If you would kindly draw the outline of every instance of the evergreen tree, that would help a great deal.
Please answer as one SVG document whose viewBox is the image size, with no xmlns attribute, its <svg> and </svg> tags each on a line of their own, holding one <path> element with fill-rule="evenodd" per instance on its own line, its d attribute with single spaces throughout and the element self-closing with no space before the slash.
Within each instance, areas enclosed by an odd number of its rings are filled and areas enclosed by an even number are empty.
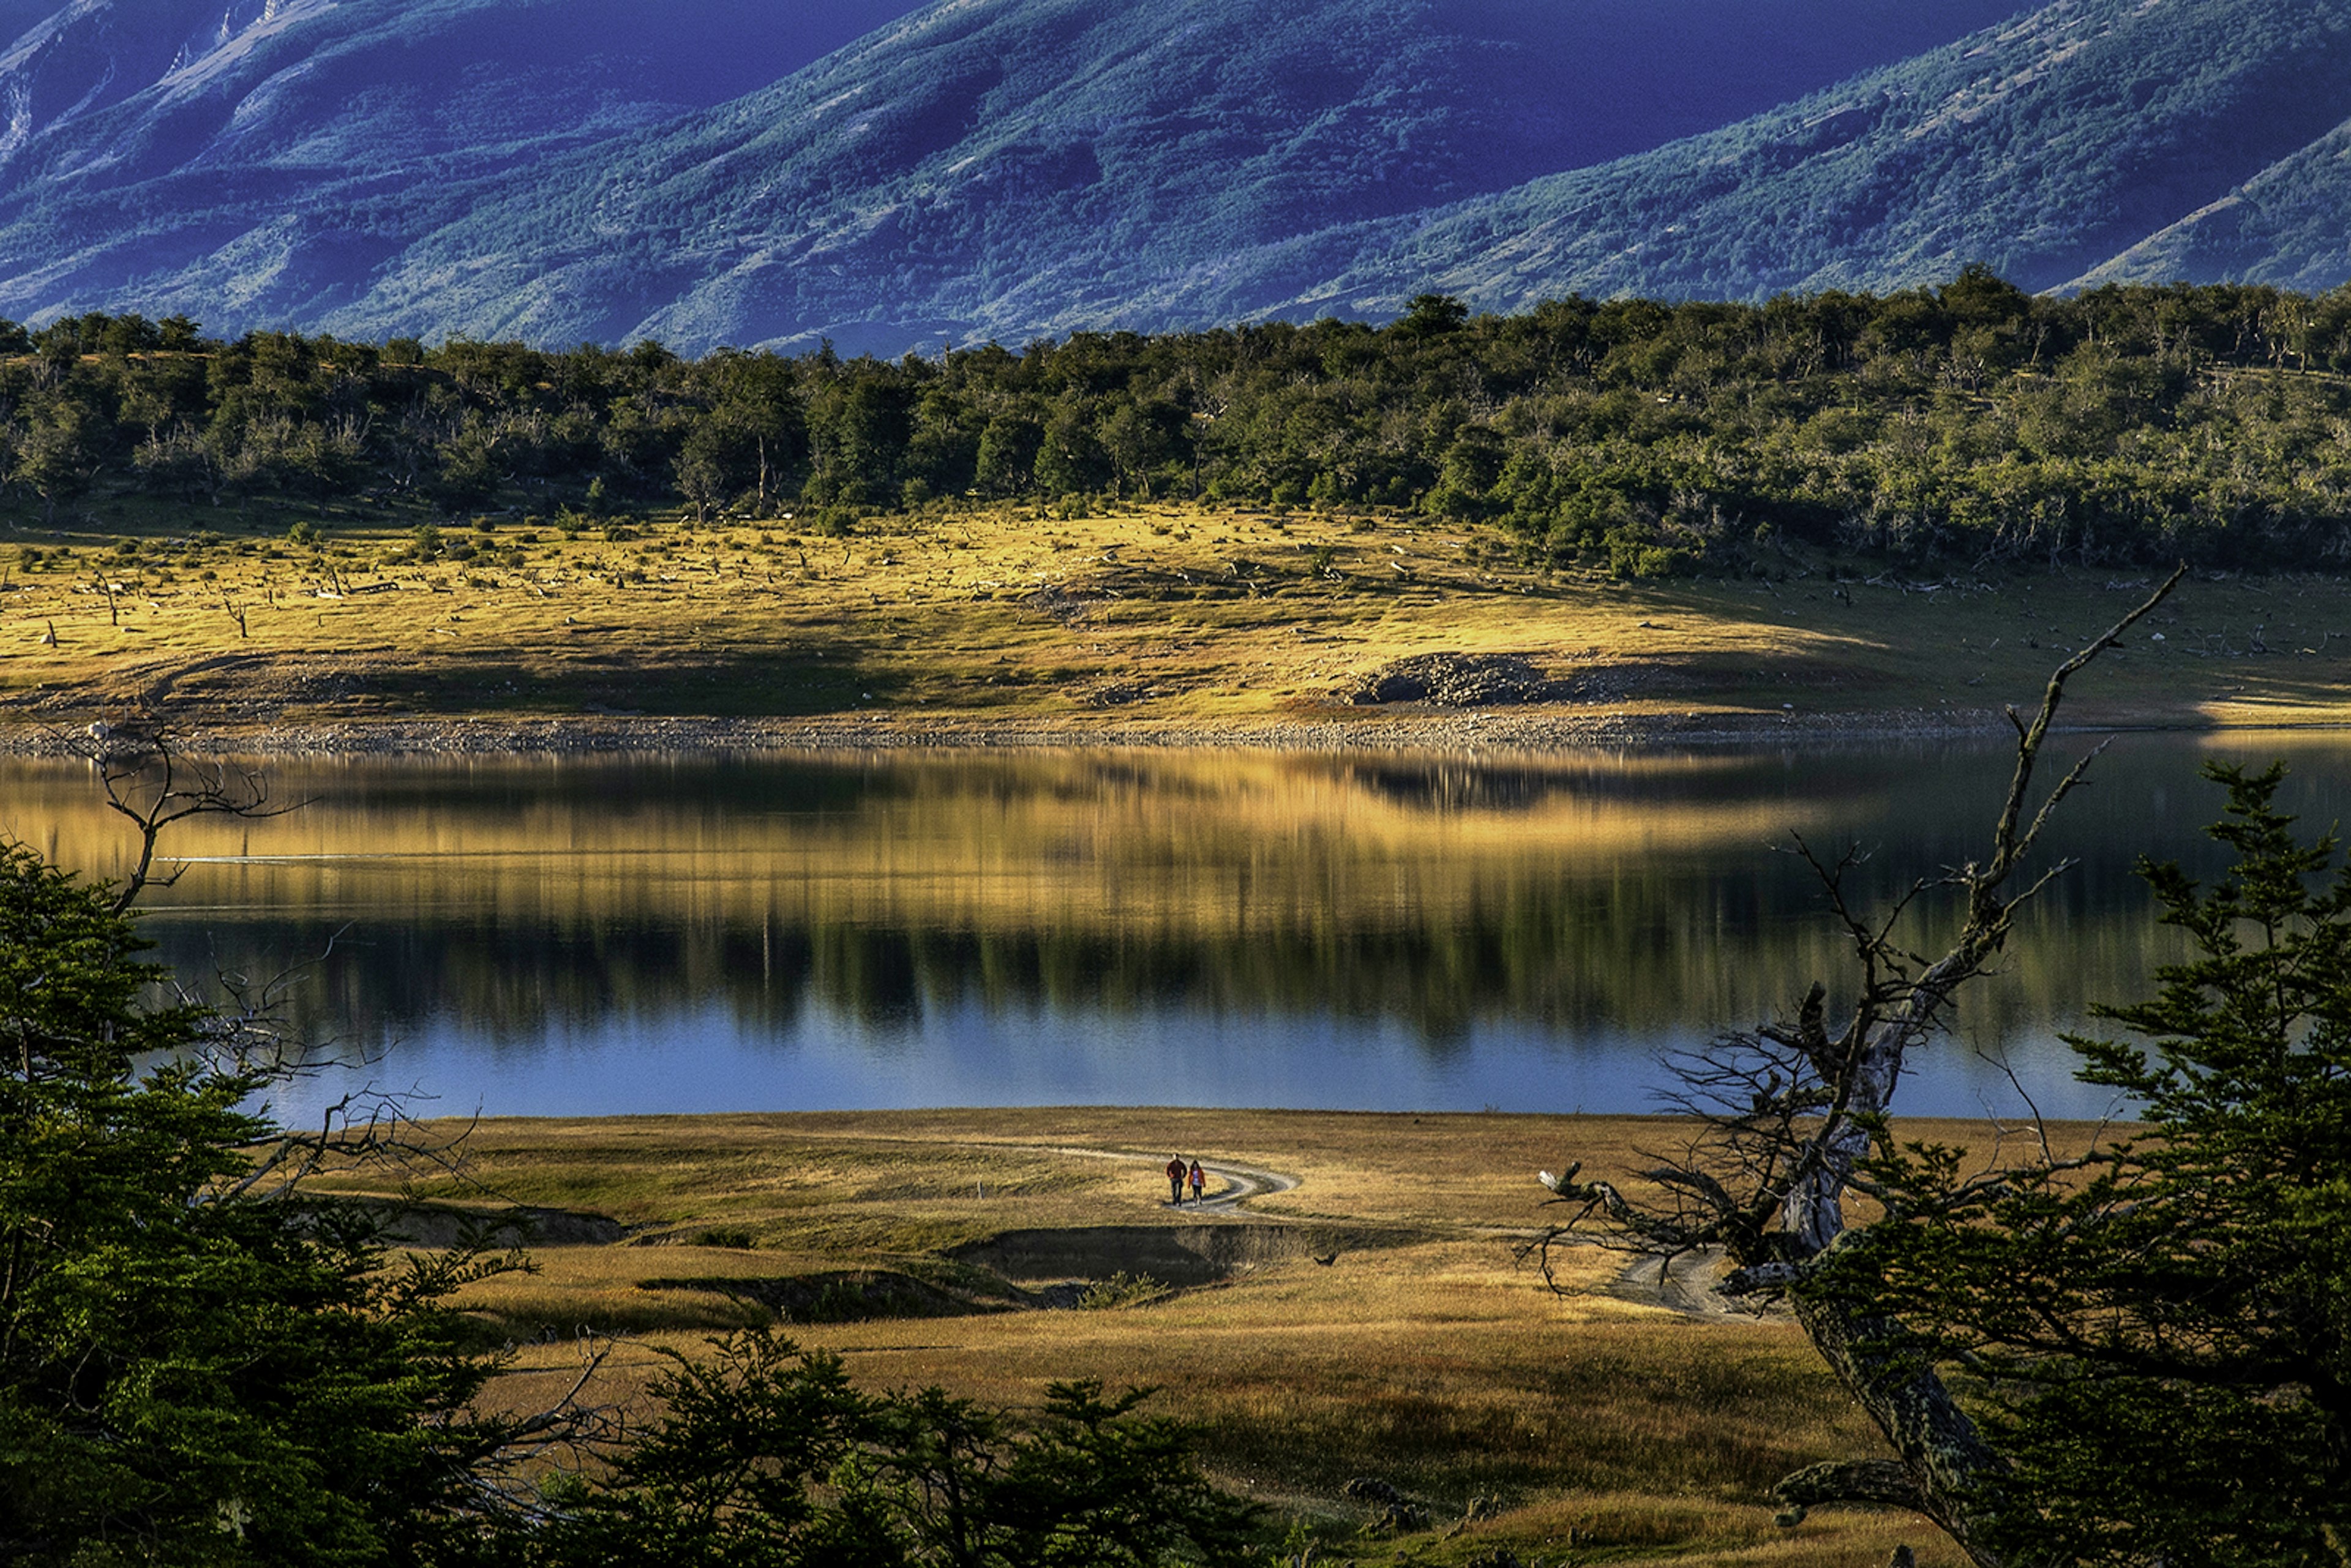
<svg viewBox="0 0 2351 1568">
<path fill-rule="evenodd" d="M 467 1352 L 447 1294 L 490 1267 L 467 1251 L 392 1258 L 366 1213 L 306 1199 L 293 1178 L 326 1151 L 277 1127 L 254 1103 L 275 1076 L 231 1020 L 186 1000 L 153 1000 L 168 977 L 137 956 L 144 945 L 105 886 L 86 884 L 20 846 L 0 844 L 0 1558 L 17 1564 L 427 1563 L 462 1559 L 500 1514 L 496 1466 L 517 1427 L 465 1414 L 494 1363 Z"/>
<path fill-rule="evenodd" d="M 2303 844 L 2274 800 L 2284 769 L 2207 768 L 2229 790 L 2226 816 L 2210 831 L 2237 856 L 2227 877 L 2204 888 L 2172 864 L 2142 866 L 2167 924 L 2189 937 L 2195 956 L 2161 971 L 2157 997 L 2102 1012 L 2137 1040 L 2075 1040 L 2086 1080 L 2127 1094 L 2143 1120 L 2128 1139 L 2092 1154 L 1965 1176 L 1957 1150 L 1913 1145 L 1879 1161 L 1872 1176 L 1894 1212 L 1811 1289 L 1866 1301 L 1915 1333 L 1926 1352 L 1971 1375 L 1984 1390 L 1986 1434 L 2004 1460 L 1996 1541 L 2023 1562 L 2171 1564 L 2171 1568 L 2336 1563 L 2351 1538 L 2351 883 L 2332 833 Z"/>
</svg>

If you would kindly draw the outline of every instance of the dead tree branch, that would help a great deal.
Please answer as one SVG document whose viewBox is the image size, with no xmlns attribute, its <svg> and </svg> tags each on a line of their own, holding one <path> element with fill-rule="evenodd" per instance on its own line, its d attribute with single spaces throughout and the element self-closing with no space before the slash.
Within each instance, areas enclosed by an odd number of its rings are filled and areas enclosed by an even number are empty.
<svg viewBox="0 0 2351 1568">
<path fill-rule="evenodd" d="M 1898 1504 L 1931 1518 L 1983 1568 L 2008 1568 L 2009 1560 L 1982 1538 L 1985 1510 L 1999 1487 L 2003 1466 L 1901 1323 L 1829 1292 L 1805 1289 L 1829 1264 L 1867 1256 L 1869 1227 L 1848 1228 L 1847 1195 L 1874 1196 L 1861 1170 L 1885 1130 L 1908 1051 L 1942 1029 L 1955 994 L 1998 958 L 2018 910 L 2072 863 L 2061 862 L 2011 889 L 2061 804 L 2085 783 L 2102 746 L 2091 748 L 2034 807 L 2033 780 L 2071 680 L 2160 603 L 2185 577 L 2184 567 L 2053 674 L 2031 720 L 2009 710 L 2017 738 L 2014 763 L 1985 856 L 1911 886 L 1881 915 L 1855 905 L 1847 877 L 1865 858 L 1855 849 L 1830 861 L 1795 840 L 1846 934 L 1858 973 L 1842 1025 L 1831 1020 L 1827 988 L 1813 983 L 1790 1019 L 1721 1037 L 1704 1049 L 1669 1059 L 1674 1084 L 1664 1099 L 1697 1129 L 1682 1154 L 1642 1174 L 1638 1188 L 1544 1173 L 1552 1202 L 1576 1206 L 1573 1217 L 1526 1245 L 1522 1253 L 1541 1258 L 1573 1235 L 1670 1260 L 1704 1248 L 1721 1247 L 1733 1268 L 1720 1289 L 1734 1299 L 1785 1297 L 1819 1352 L 1889 1439 L 1897 1460 L 1815 1467 L 1782 1483 L 1785 1523 L 1800 1522 L 1807 1507 L 1837 1500 Z M 1917 899 L 1940 889 L 1958 898 L 1964 915 L 1959 934 L 1932 959 L 1896 943 L 1896 926 Z"/>
<path fill-rule="evenodd" d="M 185 870 L 183 862 L 161 874 L 156 870 L 159 841 L 168 828 L 196 816 L 219 815 L 251 820 L 269 819 L 301 809 L 308 800 L 275 801 L 266 777 L 257 770 L 185 756 L 167 728 L 159 725 L 111 726 L 93 723 L 78 747 L 97 772 L 110 808 L 131 821 L 140 835 L 135 864 L 121 884 L 113 904 L 117 914 L 128 911 L 151 886 L 171 886 Z"/>
</svg>

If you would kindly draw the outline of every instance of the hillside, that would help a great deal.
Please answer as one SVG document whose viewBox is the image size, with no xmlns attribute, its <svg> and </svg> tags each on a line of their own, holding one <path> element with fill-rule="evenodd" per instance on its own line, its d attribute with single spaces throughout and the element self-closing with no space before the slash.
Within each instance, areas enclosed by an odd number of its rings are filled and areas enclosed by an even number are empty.
<svg viewBox="0 0 2351 1568">
<path fill-rule="evenodd" d="M 1110 324 L 1146 330 L 1262 315 L 1345 256 L 1348 225 L 1385 216 L 1408 226 L 1428 209 L 1665 139 L 1741 102 L 1760 104 L 1998 5 L 1941 3 L 1899 10 L 1863 0 L 1799 0 L 1762 8 L 1694 0 L 1643 10 L 1621 5 L 1584 12 L 1564 28 L 1548 7 L 1480 0 L 1187 1 L 1145 11 L 1104 0 L 1005 0 L 933 6 L 778 85 L 659 133 L 596 150 L 525 181 L 403 256 L 369 297 L 329 319 L 339 330 L 376 333 L 407 326 L 423 303 L 467 333 L 559 341 L 650 335 L 676 345 L 837 342 L 891 353 L 927 338 L 1023 338 Z"/>
<path fill-rule="evenodd" d="M 1111 0 L 861 0 L 812 17 L 747 13 L 719 0 L 652 9 L 646 0 L 80 0 L 0 52 L 0 313 L 36 320 L 97 308 L 192 315 L 218 330 L 277 325 L 371 339 L 403 335 L 812 347 L 823 338 L 853 353 L 1114 328 L 1157 331 L 1273 316 L 1388 317 L 1426 289 L 1503 311 L 1568 295 L 1761 299 L 1782 290 L 1896 289 L 1945 279 L 1976 261 L 2033 290 L 2107 281 L 2247 278 L 2324 290 L 2350 277 L 2351 198 L 2333 173 L 2351 115 L 2351 18 L 2335 0 L 2060 0 L 2012 16 L 2010 0 L 1597 0 L 1564 13 L 1538 0 L 1181 0 L 1145 9 Z"/>
<path fill-rule="evenodd" d="M 1541 180 L 1500 196 L 1463 204 L 1434 223 L 1384 225 L 1330 285 L 1281 302 L 1284 309 L 1389 314 L 1416 289 L 1437 287 L 1499 310 L 1571 292 L 1760 299 L 1781 290 L 1892 289 L 1952 275 L 1979 261 L 2030 290 L 2060 287 L 2088 274 L 2106 281 L 2273 276 L 2306 287 L 2331 287 L 2351 274 L 2341 248 L 2288 269 L 2273 265 L 2263 246 L 2148 247 L 2136 265 L 2113 259 L 2332 132 L 2351 112 L 2351 13 L 2317 0 L 2061 0 L 2013 23 L 1846 82 L 1737 125 L 1605 166 Z M 2301 188 L 2342 209 L 2311 159 Z"/>
<path fill-rule="evenodd" d="M 2351 254 L 2351 193 L 2342 179 L 2343 160 L 2351 153 L 2351 123 L 2346 123 L 2087 274 L 2085 284 L 2156 277 L 2230 277 L 2311 292 L 2334 288 L 2346 281 L 2346 254 Z"/>
<path fill-rule="evenodd" d="M 258 726 L 298 747 L 834 744 L 1067 733 L 1346 745 L 1370 735 L 1525 744 L 1677 734 L 1986 726 L 2183 556 L 2199 578 L 2101 678 L 2097 719 L 2184 725 L 2342 723 L 2351 647 L 2337 577 L 2351 537 L 2351 309 L 2305 319 L 2248 288 L 2104 290 L 2074 299 L 2032 298 L 1977 272 L 1929 297 L 1831 297 L 1765 306 L 1556 303 L 1527 316 L 1470 319 L 1426 306 L 1384 329 L 1335 321 L 879 361 L 507 347 L 187 339 L 138 319 L 76 318 L 0 350 L 0 439 L 19 480 L 0 506 L 0 747 L 141 712 L 203 727 Z M 453 739 L 447 719 L 497 721 Z"/>
<path fill-rule="evenodd" d="M 1419 212 L 1658 145 L 1914 52 L 2007 13 L 2011 0 L 1603 1 L 1562 16 L 1534 0 L 1188 0 L 1149 10 L 1102 0 L 962 0 L 932 6 L 797 73 L 807 24 L 754 23 L 713 0 L 650 15 L 643 0 L 452 0 L 238 6 L 226 27 L 196 0 L 104 0 L 63 13 L 0 60 L 0 93 L 34 107 L 0 171 L 0 312 L 36 319 L 62 309 L 184 310 L 218 329 L 269 324 L 363 333 L 519 333 L 555 342 L 657 334 L 690 350 L 720 342 L 835 339 L 893 351 L 934 330 L 1015 340 L 1045 329 L 1207 321 L 1259 310 L 1344 266 L 1351 248 L 1311 238 L 1347 223 Z M 871 0 L 829 15 L 879 25 L 902 6 Z"/>
<path fill-rule="evenodd" d="M 0 12 L 0 314 L 32 318 L 120 303 L 155 317 L 177 310 L 226 325 L 312 323 L 410 241 L 466 211 L 464 183 L 659 123 L 764 85 L 906 9 L 904 0 L 840 0 L 820 7 L 750 7 L 713 0 L 85 0 L 37 21 L 20 0 Z"/>
</svg>

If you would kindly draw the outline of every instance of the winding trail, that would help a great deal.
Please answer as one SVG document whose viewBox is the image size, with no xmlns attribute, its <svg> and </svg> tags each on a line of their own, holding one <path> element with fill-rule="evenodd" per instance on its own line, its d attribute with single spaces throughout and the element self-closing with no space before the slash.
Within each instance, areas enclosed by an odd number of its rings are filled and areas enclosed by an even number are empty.
<svg viewBox="0 0 2351 1568">
<path fill-rule="evenodd" d="M 1593 1291 L 1626 1302 L 1659 1309 L 1693 1321 L 1722 1322 L 1777 1315 L 1729 1301 L 1712 1288 L 1726 1268 L 1719 1249 L 1708 1249 L 1677 1260 L 1669 1270 L 1655 1258 L 1635 1258 L 1613 1280 Z M 1161 1209 L 1186 1221 L 1206 1221 L 1249 1213 L 1241 1207 L 1253 1197 L 1294 1190 L 1302 1185 L 1302 1176 L 1205 1156 L 1199 1162 L 1204 1171 L 1223 1184 L 1197 1203 L 1159 1203 Z M 1155 1175 L 1165 1160 L 1157 1155 L 1079 1146 L 1020 1145 L 1036 1152 L 1151 1167 Z M 1480 1226 L 1464 1228 L 1464 1233 L 1511 1239 L 1530 1239 L 1538 1233 L 1531 1229 Z M 1269 1215 L 1270 1218 L 1288 1223 L 1295 1217 Z"/>
<path fill-rule="evenodd" d="M 1212 1193 L 1205 1190 L 1200 1202 L 1163 1206 L 1194 1218 L 1236 1213 L 1245 1201 L 1263 1194 L 1287 1192 L 1301 1186 L 1302 1178 L 1285 1173 L 1201 1159 L 1202 1171 L 1228 1184 Z"/>
<path fill-rule="evenodd" d="M 1741 1305 L 1719 1294 L 1714 1287 L 1727 1270 L 1727 1259 L 1720 1248 L 1707 1248 L 1677 1260 L 1669 1270 L 1656 1257 L 1636 1257 L 1604 1291 L 1617 1300 L 1663 1309 L 1687 1318 L 1710 1322 L 1750 1321 L 1777 1315 L 1772 1309 Z"/>
<path fill-rule="evenodd" d="M 1240 1213 L 1242 1203 L 1260 1196 L 1294 1190 L 1302 1184 L 1302 1176 L 1205 1157 L 1198 1161 L 1204 1172 L 1226 1185 L 1206 1193 L 1198 1203 L 1161 1203 L 1162 1209 L 1186 1218 L 1207 1218 Z M 1084 1147 L 1034 1145 L 1040 1152 L 1147 1166 L 1156 1169 L 1165 1164 L 1161 1155 Z"/>
</svg>

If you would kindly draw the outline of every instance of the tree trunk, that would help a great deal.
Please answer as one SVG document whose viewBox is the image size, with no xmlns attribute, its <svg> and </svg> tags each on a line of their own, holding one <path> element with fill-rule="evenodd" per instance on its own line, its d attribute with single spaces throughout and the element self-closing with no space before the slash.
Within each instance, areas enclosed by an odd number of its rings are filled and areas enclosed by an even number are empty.
<svg viewBox="0 0 2351 1568">
<path fill-rule="evenodd" d="M 1939 1377 L 1931 1349 L 1877 1302 L 1840 1295 L 1824 1264 L 1855 1262 L 1869 1245 L 1867 1228 L 1849 1230 L 1843 1200 L 1893 1104 L 1907 1050 L 1934 1035 L 1954 994 L 2001 952 L 2015 906 L 2032 898 L 2064 864 L 2011 893 L 2007 886 L 2057 808 L 2082 781 L 2096 749 L 2075 764 L 2034 810 L 2028 809 L 2035 766 L 2071 677 L 2160 602 L 2186 574 L 2184 565 L 2113 628 L 2054 671 L 2032 721 L 2008 710 L 2018 737 L 2017 759 L 1987 856 L 1917 884 L 1912 894 L 1944 886 L 1965 899 L 1964 925 L 1943 956 L 1924 968 L 1891 938 L 1891 917 L 1868 916 L 1847 904 L 1840 878 L 1855 858 L 1825 865 L 1802 847 L 1853 939 L 1864 978 L 1844 1029 L 1832 1036 L 1823 1013 L 1824 986 L 1813 985 L 1793 1022 L 1722 1040 L 1684 1074 L 1687 1105 L 1719 1140 L 1651 1176 L 1671 1196 L 1666 1202 L 1637 1203 L 1608 1183 L 1541 1176 L 1557 1197 L 1602 1214 L 1648 1249 L 1668 1257 L 1723 1245 L 1739 1265 L 1720 1287 L 1729 1296 L 1785 1293 L 1817 1351 L 1878 1427 L 1898 1458 L 1813 1466 L 1780 1482 L 1783 1525 L 1800 1523 L 1810 1505 L 1843 1501 L 1912 1508 L 1938 1525 L 1981 1568 L 2021 1568 L 2020 1561 L 1985 1540 L 2007 1469 Z M 1765 1069 L 1741 1062 L 1742 1043 L 1764 1045 Z"/>
<path fill-rule="evenodd" d="M 1825 1488 L 1834 1481 L 1871 1488 L 1874 1471 L 1820 1466 L 1786 1479 L 1775 1490 L 1790 1509 L 1782 1522 L 1799 1523 L 1808 1504 L 1838 1500 L 1889 1502 L 1916 1509 L 1940 1526 L 1980 1568 L 2006 1568 L 2010 1559 L 1984 1544 L 1975 1508 L 1999 1475 L 2000 1463 L 1907 1330 L 1894 1319 L 1862 1313 L 1830 1298 L 1798 1291 L 1793 1312 L 1819 1353 L 1900 1456 L 1907 1484 L 1898 1498 L 1880 1487 L 1840 1497 Z M 1973 920 L 1951 952 L 1922 977 L 1900 1011 L 1870 1031 L 1853 1062 L 1841 1074 L 1823 1061 L 1823 1078 L 1843 1089 L 1844 1123 L 1823 1142 L 1818 1166 L 1791 1187 L 1782 1212 L 1785 1235 L 1796 1260 L 1808 1264 L 1834 1249 L 1851 1249 L 1866 1245 L 1866 1231 L 1846 1231 L 1842 1198 L 1855 1166 L 1868 1152 L 1867 1122 L 1889 1113 L 1907 1047 L 1928 1034 L 1953 990 L 1999 949 L 2004 919 L 1996 915 L 1987 930 Z"/>
<path fill-rule="evenodd" d="M 1773 1490 L 1789 1509 L 1780 1519 L 1784 1525 L 1801 1522 L 1806 1506 L 1830 1502 L 1874 1502 L 1914 1509 L 1934 1521 L 1981 1568 L 2011 1568 L 2011 1559 L 1983 1542 L 1980 1509 L 1987 1490 L 1998 1484 L 2000 1463 L 1927 1358 L 1914 1352 L 1912 1336 L 1893 1319 L 1852 1313 L 1823 1302 L 1799 1299 L 1794 1312 L 1818 1352 L 1899 1453 L 1900 1462 L 1871 1461 L 1860 1466 L 1816 1466 L 1786 1478 Z"/>
</svg>

